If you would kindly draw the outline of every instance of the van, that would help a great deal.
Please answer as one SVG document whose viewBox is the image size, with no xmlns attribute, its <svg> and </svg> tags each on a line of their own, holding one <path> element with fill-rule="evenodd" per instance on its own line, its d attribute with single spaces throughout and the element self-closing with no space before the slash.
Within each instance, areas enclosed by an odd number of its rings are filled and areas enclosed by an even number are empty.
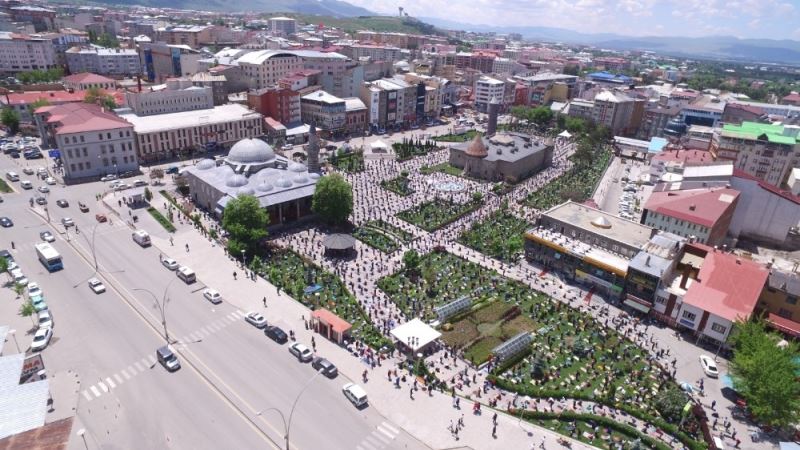
<svg viewBox="0 0 800 450">
<path fill-rule="evenodd" d="M 132 233 L 132 239 L 138 244 L 143 247 L 151 246 L 151 240 L 149 235 L 146 231 L 142 230 L 137 230 Z"/>
<path fill-rule="evenodd" d="M 366 391 L 358 385 L 353 383 L 347 383 L 342 388 L 344 395 L 358 408 L 366 406 L 368 402 L 367 395 Z"/>
<path fill-rule="evenodd" d="M 157 349 L 156 353 L 158 362 L 170 372 L 178 370 L 181 366 L 179 361 L 177 357 L 171 349 L 167 346 L 164 346 Z"/>
<path fill-rule="evenodd" d="M 19 181 L 19 175 L 16 173 L 12 171 L 10 172 L 8 172 L 6 176 L 8 180 L 14 182 Z"/>
<path fill-rule="evenodd" d="M 24 189 L 31 189 L 33 188 L 32 183 L 28 180 L 23 180 L 22 182 L 21 180 L 20 186 Z"/>
<path fill-rule="evenodd" d="M 177 269 L 176 273 L 179 278 L 188 284 L 194 283 L 196 280 L 196 276 L 194 272 L 189 268 L 185 266 L 182 266 Z"/>
</svg>

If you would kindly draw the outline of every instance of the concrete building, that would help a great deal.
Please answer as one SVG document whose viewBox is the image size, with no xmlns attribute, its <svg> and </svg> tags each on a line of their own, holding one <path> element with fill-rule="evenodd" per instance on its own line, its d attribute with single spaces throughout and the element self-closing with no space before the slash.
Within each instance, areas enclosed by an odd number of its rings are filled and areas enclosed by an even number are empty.
<svg viewBox="0 0 800 450">
<path fill-rule="evenodd" d="M 364 83 L 359 97 L 369 110 L 369 125 L 376 130 L 391 128 L 398 128 L 416 121 L 416 114 L 417 94 L 416 85 L 412 85 L 399 78 L 386 78 Z"/>
<path fill-rule="evenodd" d="M 114 90 L 116 87 L 116 81 L 113 79 L 92 73 L 84 72 L 66 76 L 63 79 L 64 87 L 69 90 L 78 91 L 82 91 L 94 88 L 108 90 Z"/>
<path fill-rule="evenodd" d="M 677 106 L 673 107 L 664 106 L 658 103 L 650 102 L 645 106 L 642 121 L 636 135 L 640 139 L 649 139 L 653 137 L 664 137 L 664 131 L 669 121 L 675 118 L 679 115 L 681 108 Z"/>
<path fill-rule="evenodd" d="M 303 61 L 301 57 L 292 52 L 273 50 L 262 50 L 248 53 L 242 56 L 237 60 L 237 64 L 242 70 L 245 78 L 249 79 L 249 87 L 252 89 L 259 89 L 270 88 L 277 84 L 279 80 L 289 74 L 294 73 L 303 69 Z"/>
<path fill-rule="evenodd" d="M 196 203 L 215 213 L 219 217 L 223 216 L 226 205 L 234 198 L 242 194 L 254 196 L 268 212 L 272 226 L 294 222 L 311 214 L 311 199 L 320 176 L 316 173 L 310 173 L 304 164 L 292 162 L 282 156 L 276 154 L 269 145 L 259 139 L 242 139 L 234 144 L 227 155 L 223 160 L 223 164 L 218 166 L 214 160 L 204 159 L 184 171 L 188 181 L 192 197 Z"/>
<path fill-rule="evenodd" d="M 4 107 L 10 107 L 18 113 L 22 122 L 33 122 L 33 115 L 31 109 L 33 104 L 43 100 L 52 105 L 59 105 L 69 103 L 78 103 L 84 101 L 86 93 L 85 91 L 68 91 L 61 90 L 57 91 L 30 91 L 9 93 L 0 97 L 0 104 Z"/>
<path fill-rule="evenodd" d="M 678 261 L 678 257 L 687 239 L 667 232 L 659 232 L 650 239 L 639 252 L 629 261 L 624 292 L 624 305 L 645 314 L 649 313 L 655 304 L 656 293 L 659 289 L 663 289 L 666 283 L 670 281 Z"/>
<path fill-rule="evenodd" d="M 299 92 L 293 90 L 288 88 L 273 87 L 248 92 L 248 106 L 252 109 L 283 124 L 295 124 L 301 122 L 301 104 Z"/>
<path fill-rule="evenodd" d="M 138 116 L 146 116 L 214 108 L 214 103 L 211 87 L 200 87 L 194 86 L 192 80 L 187 78 L 172 78 L 162 85 L 152 86 L 140 92 L 125 92 L 125 104 Z"/>
<path fill-rule="evenodd" d="M 743 122 L 769 122 L 767 113 L 760 107 L 743 104 L 733 103 L 730 102 L 725 105 L 722 116 L 722 122 L 726 124 L 732 124 L 737 125 Z"/>
<path fill-rule="evenodd" d="M 715 127 L 722 118 L 726 106 L 726 102 L 722 101 L 718 97 L 709 95 L 701 95 L 682 108 L 680 115 L 680 120 L 687 125 L 698 125 Z"/>
<path fill-rule="evenodd" d="M 731 187 L 740 192 L 738 204 L 731 223 L 729 231 L 730 235 L 736 238 L 748 238 L 756 241 L 769 243 L 781 247 L 785 246 L 792 230 L 796 229 L 800 220 L 800 198 L 788 191 L 782 190 L 740 170 L 735 170 L 730 180 Z"/>
<path fill-rule="evenodd" d="M 156 30 L 156 40 L 164 42 L 169 45 L 180 45 L 187 46 L 193 49 L 198 49 L 205 44 L 209 44 L 213 42 L 212 35 L 212 27 L 204 25 L 183 25 L 179 26 L 170 26 Z"/>
<path fill-rule="evenodd" d="M 481 76 L 475 83 L 475 97 L 474 101 L 475 109 L 482 112 L 487 112 L 490 99 L 495 98 L 501 101 L 505 98 L 505 82 L 497 79 L 485 76 Z"/>
<path fill-rule="evenodd" d="M 11 74 L 15 74 L 21 72 L 35 70 L 44 70 L 56 67 L 57 60 L 56 55 L 55 48 L 51 40 L 8 32 L 0 32 L 0 73 Z"/>
<path fill-rule="evenodd" d="M 346 119 L 345 127 L 348 134 L 356 134 L 365 132 L 368 126 L 367 115 L 367 108 L 363 101 L 356 97 L 343 98 L 345 102 L 345 114 Z"/>
<path fill-rule="evenodd" d="M 686 238 L 695 237 L 697 242 L 713 246 L 721 245 L 726 236 L 736 208 L 739 195 L 738 191 L 728 188 L 703 188 L 683 190 L 668 190 L 653 192 L 643 207 L 641 222 L 648 226 Z"/>
<path fill-rule="evenodd" d="M 787 271 L 771 267 L 767 283 L 760 296 L 757 308 L 758 313 L 764 313 L 768 324 L 779 331 L 796 339 L 800 337 L 800 298 L 800 277 L 796 271 Z"/>
<path fill-rule="evenodd" d="M 624 136 L 635 134 L 639 127 L 644 113 L 644 101 L 633 98 L 618 90 L 603 89 L 595 95 L 593 102 L 580 99 L 575 99 L 570 103 L 568 115 L 585 119 L 606 127 L 615 135 Z"/>
<path fill-rule="evenodd" d="M 463 170 L 466 176 L 492 181 L 504 181 L 515 183 L 523 180 L 550 165 L 552 161 L 552 145 L 548 145 L 543 141 L 537 141 L 530 136 L 519 133 L 500 133 L 485 138 L 478 134 L 471 142 L 453 145 L 450 148 L 449 164 Z"/>
<path fill-rule="evenodd" d="M 359 44 L 355 44 L 343 48 L 342 53 L 354 60 L 366 58 L 370 61 L 399 61 L 404 58 L 404 56 L 401 49 L 397 47 L 381 45 Z"/>
<path fill-rule="evenodd" d="M 228 79 L 223 75 L 218 75 L 208 72 L 200 72 L 191 76 L 191 82 L 193 86 L 212 89 L 211 90 L 214 106 L 219 106 L 228 103 Z"/>
<path fill-rule="evenodd" d="M 710 147 L 711 154 L 716 158 L 734 161 L 735 168 L 743 171 L 776 186 L 782 186 L 787 180 L 792 169 L 800 166 L 800 150 L 797 139 L 800 132 L 800 127 L 766 124 L 750 122 L 744 122 L 740 125 L 726 125 L 715 130 Z"/>
<path fill-rule="evenodd" d="M 71 183 L 95 180 L 106 174 L 117 174 L 129 171 L 137 171 L 139 167 L 136 151 L 133 125 L 97 105 L 84 103 L 71 103 L 62 105 L 42 107 L 36 110 L 36 120 L 43 139 L 59 148 L 64 169 L 64 178 L 66 183 Z"/>
<path fill-rule="evenodd" d="M 162 42 L 139 43 L 139 56 L 142 67 L 142 71 L 150 82 L 163 83 L 167 78 L 189 76 L 198 72 L 198 61 L 206 56 L 202 53 L 186 45 L 173 45 Z"/>
<path fill-rule="evenodd" d="M 89 72 L 103 75 L 120 76 L 135 76 L 142 73 L 142 68 L 138 53 L 135 49 L 113 48 L 105 48 L 93 46 L 91 47 L 73 47 L 66 51 L 66 59 L 70 72 L 75 73 Z"/>
<path fill-rule="evenodd" d="M 344 132 L 346 123 L 346 101 L 321 90 L 302 96 L 300 100 L 301 106 L 301 114 L 303 122 L 315 124 L 318 129 L 330 135 L 336 135 Z"/>
<path fill-rule="evenodd" d="M 297 24 L 295 19 L 290 18 L 286 17 L 273 17 L 268 20 L 270 30 L 273 34 L 281 36 L 289 36 L 296 33 L 297 28 Z"/>
<path fill-rule="evenodd" d="M 122 118 L 133 124 L 136 135 L 139 160 L 145 162 L 157 161 L 176 156 L 180 153 L 201 150 L 213 146 L 224 146 L 245 138 L 254 138 L 262 135 L 263 123 L 262 115 L 238 104 L 228 104 L 207 109 L 146 116 L 138 116 L 134 114 L 120 114 Z"/>
<path fill-rule="evenodd" d="M 524 96 L 518 100 L 520 105 L 546 105 L 553 101 L 564 102 L 568 101 L 573 98 L 578 78 L 577 76 L 563 74 L 550 72 L 541 72 L 532 76 L 522 77 L 518 76 L 514 78 L 521 86 L 526 87 Z"/>
</svg>

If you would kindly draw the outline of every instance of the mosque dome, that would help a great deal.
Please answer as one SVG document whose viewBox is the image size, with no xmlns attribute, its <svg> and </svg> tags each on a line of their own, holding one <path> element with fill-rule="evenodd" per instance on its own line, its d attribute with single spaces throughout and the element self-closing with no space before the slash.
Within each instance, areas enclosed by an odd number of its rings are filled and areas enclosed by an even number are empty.
<svg viewBox="0 0 800 450">
<path fill-rule="evenodd" d="M 476 134 L 474 139 L 469 144 L 466 150 L 466 155 L 476 157 L 483 158 L 488 155 L 488 150 L 480 134 Z"/>
<path fill-rule="evenodd" d="M 290 179 L 284 176 L 280 176 L 275 182 L 275 184 L 279 187 L 287 188 L 292 186 L 292 183 Z"/>
<path fill-rule="evenodd" d="M 308 178 L 305 174 L 301 173 L 298 173 L 292 177 L 292 181 L 297 184 L 307 183 L 308 182 Z"/>
<path fill-rule="evenodd" d="M 216 167 L 216 164 L 214 160 L 210 159 L 202 159 L 197 163 L 195 167 L 200 170 L 207 170 Z"/>
<path fill-rule="evenodd" d="M 288 170 L 292 172 L 301 173 L 306 171 L 307 169 L 305 165 L 301 163 L 294 162 L 290 162 L 288 166 Z"/>
<path fill-rule="evenodd" d="M 263 181 L 256 188 L 258 191 L 265 192 L 271 191 L 274 187 L 273 185 L 268 182 L 264 181 Z"/>
<path fill-rule="evenodd" d="M 243 175 L 239 174 L 230 174 L 226 179 L 225 183 L 227 187 L 238 187 L 245 186 L 248 182 L 247 178 Z"/>
<path fill-rule="evenodd" d="M 310 179 L 315 180 L 319 179 L 320 178 L 320 174 L 316 173 L 310 173 L 309 176 Z"/>
<path fill-rule="evenodd" d="M 237 192 L 237 196 L 248 195 L 253 195 L 255 194 L 255 190 L 251 187 L 241 187 Z"/>
<path fill-rule="evenodd" d="M 235 163 L 248 164 L 265 163 L 273 161 L 276 157 L 272 148 L 266 143 L 258 139 L 247 138 L 239 141 L 233 145 L 227 156 L 228 161 Z"/>
</svg>

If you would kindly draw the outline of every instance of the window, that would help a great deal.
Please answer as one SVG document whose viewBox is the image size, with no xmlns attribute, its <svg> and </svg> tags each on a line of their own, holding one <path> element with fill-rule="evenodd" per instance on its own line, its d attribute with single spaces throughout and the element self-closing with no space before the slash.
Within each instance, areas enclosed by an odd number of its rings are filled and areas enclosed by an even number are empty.
<svg viewBox="0 0 800 450">
<path fill-rule="evenodd" d="M 87 162 L 86 165 L 86 169 L 89 170 L 91 169 L 91 162 Z"/>
<path fill-rule="evenodd" d="M 85 147 L 81 150 L 83 150 L 83 155 L 84 157 L 88 157 L 88 151 L 86 147 Z"/>
<path fill-rule="evenodd" d="M 72 155 L 72 151 L 73 150 L 69 149 L 67 151 L 67 155 L 70 160 L 73 156 Z"/>
<path fill-rule="evenodd" d="M 778 315 L 781 317 L 788 319 L 792 319 L 792 312 L 789 310 L 782 308 L 780 308 L 778 312 Z"/>
<path fill-rule="evenodd" d="M 70 164 L 70 170 L 71 172 L 75 172 L 76 170 L 75 164 Z"/>
<path fill-rule="evenodd" d="M 80 141 L 81 143 L 85 142 L 85 138 L 84 135 L 81 135 L 80 137 Z"/>
<path fill-rule="evenodd" d="M 115 144 L 109 144 L 109 151 L 110 153 L 114 153 L 115 152 L 114 145 Z"/>
<path fill-rule="evenodd" d="M 717 323 L 712 323 L 711 330 L 721 334 L 723 334 L 727 331 L 727 327 L 721 325 Z"/>
<path fill-rule="evenodd" d="M 789 296 L 788 295 L 785 302 L 791 305 L 796 305 L 797 303 L 797 297 Z"/>
<path fill-rule="evenodd" d="M 683 318 L 693 322 L 695 320 L 696 316 L 697 315 L 688 311 L 683 311 L 682 316 Z"/>
<path fill-rule="evenodd" d="M 663 298 L 665 297 L 657 296 L 656 299 L 656 303 L 659 304 L 666 304 L 667 299 Z"/>
<path fill-rule="evenodd" d="M 103 136 L 102 133 L 99 133 L 98 136 L 99 140 L 103 140 Z"/>
</svg>

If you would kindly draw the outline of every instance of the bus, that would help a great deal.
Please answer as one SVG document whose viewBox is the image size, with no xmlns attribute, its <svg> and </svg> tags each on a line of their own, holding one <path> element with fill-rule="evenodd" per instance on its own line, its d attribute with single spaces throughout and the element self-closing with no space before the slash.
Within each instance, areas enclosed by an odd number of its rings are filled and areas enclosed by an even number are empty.
<svg viewBox="0 0 800 450">
<path fill-rule="evenodd" d="M 48 243 L 39 243 L 35 245 L 38 258 L 42 264 L 46 267 L 49 272 L 52 272 L 63 269 L 63 263 L 60 254 Z"/>
</svg>

